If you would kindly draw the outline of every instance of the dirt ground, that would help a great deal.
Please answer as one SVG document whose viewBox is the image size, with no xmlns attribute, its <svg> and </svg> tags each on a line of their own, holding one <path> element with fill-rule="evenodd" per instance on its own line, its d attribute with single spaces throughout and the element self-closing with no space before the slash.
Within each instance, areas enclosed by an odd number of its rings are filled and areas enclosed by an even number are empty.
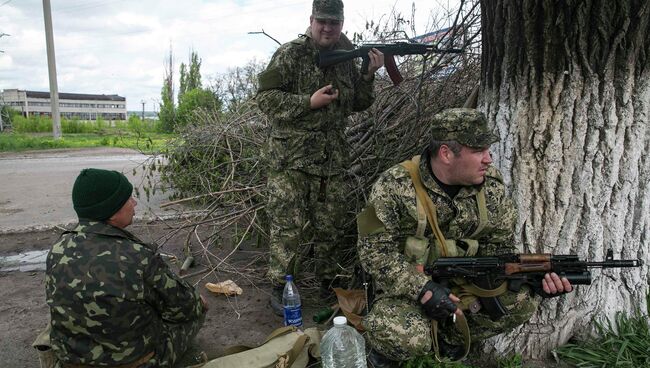
<svg viewBox="0 0 650 368">
<path fill-rule="evenodd" d="M 204 275 L 188 278 L 192 284 L 198 282 L 199 291 L 207 298 L 210 307 L 205 324 L 198 336 L 198 343 L 210 357 L 216 357 L 228 346 L 243 344 L 248 345 L 261 343 L 271 331 L 282 326 L 283 319 L 271 313 L 267 305 L 270 286 L 263 281 L 263 271 L 266 257 L 264 251 L 245 246 L 235 252 L 220 266 L 217 274 L 210 274 L 203 280 L 199 282 Z M 45 327 L 48 320 L 48 310 L 45 300 L 44 271 L 23 272 L 22 271 L 0 272 L 0 342 L 0 367 L 10 367 L 39 368 L 38 359 L 30 345 L 38 333 Z M 36 232 L 0 234 L 0 257 L 28 251 L 48 249 L 56 240 L 61 230 L 56 229 Z M 204 286 L 206 282 L 222 281 L 231 279 L 244 289 L 243 294 L 237 297 L 227 297 L 210 293 Z M 146 241 L 152 241 L 169 232 L 169 228 L 163 223 L 131 225 L 128 229 Z M 176 255 L 178 261 L 169 263 L 178 271 L 182 262 L 182 245 L 186 235 L 179 233 L 161 247 L 161 252 Z M 306 327 L 314 326 L 312 319 L 313 313 L 321 306 L 309 301 L 309 295 L 305 295 L 303 317 Z M 224 258 L 231 250 L 225 248 L 214 255 Z M 190 270 L 190 274 L 205 268 L 200 265 Z M 301 294 L 308 294 L 308 290 L 301 290 Z"/>
<path fill-rule="evenodd" d="M 219 357 L 225 348 L 234 345 L 259 345 L 274 328 L 282 327 L 283 319 L 271 313 L 268 304 L 270 285 L 265 282 L 263 277 L 267 255 L 265 250 L 245 245 L 231 253 L 227 239 L 219 239 L 220 249 L 213 254 L 220 259 L 224 259 L 216 274 L 205 274 L 187 278 L 192 284 L 196 284 L 202 295 L 206 297 L 210 307 L 205 323 L 196 340 L 210 358 Z M 44 271 L 12 272 L 0 272 L 0 368 L 39 368 L 38 358 L 31 345 L 37 334 L 45 327 L 48 320 L 48 310 L 45 300 Z M 32 232 L 0 234 L 0 258 L 29 251 L 49 249 L 59 236 L 61 228 Z M 304 285 L 299 284 L 303 302 L 303 319 L 306 327 L 317 326 L 324 330 L 327 326 L 312 322 L 314 313 L 327 305 L 316 297 L 317 289 L 307 279 Z M 137 223 L 127 228 L 145 241 L 163 243 L 160 237 L 170 232 L 169 222 Z M 169 259 L 173 268 L 178 271 L 182 263 L 182 249 L 187 233 L 179 232 L 164 243 L 161 249 L 162 253 L 175 256 L 177 260 Z M 204 288 L 205 283 L 222 281 L 231 279 L 243 289 L 243 294 L 237 297 L 228 297 L 212 294 Z M 525 368 L 561 367 L 554 362 L 544 361 L 528 361 L 523 364 Z M 466 364 L 480 368 L 495 366 L 479 359 L 470 359 Z M 206 268 L 202 264 L 190 269 L 190 274 Z"/>
</svg>

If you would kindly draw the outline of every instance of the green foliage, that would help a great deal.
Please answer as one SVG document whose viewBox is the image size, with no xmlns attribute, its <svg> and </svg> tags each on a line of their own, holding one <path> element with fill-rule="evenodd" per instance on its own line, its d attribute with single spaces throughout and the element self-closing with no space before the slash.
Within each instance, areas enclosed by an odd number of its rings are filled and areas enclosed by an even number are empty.
<svg viewBox="0 0 650 368">
<path fill-rule="evenodd" d="M 402 363 L 401 367 L 404 368 L 480 368 L 487 366 L 485 361 L 476 362 L 476 360 L 472 360 L 473 363 L 452 362 L 444 358 L 442 362 L 438 362 L 432 355 L 427 355 L 420 357 L 414 358 L 406 362 Z M 523 368 L 523 361 L 521 355 L 516 354 L 508 357 L 499 359 L 495 362 L 490 362 L 488 366 L 500 368 Z"/>
<path fill-rule="evenodd" d="M 452 362 L 446 359 L 441 362 L 436 361 L 435 357 L 429 355 L 417 357 L 405 362 L 400 366 L 403 368 L 472 368 L 472 367 L 459 362 Z"/>
<path fill-rule="evenodd" d="M 162 130 L 165 132 L 173 132 L 176 119 L 176 114 L 174 102 L 174 93 L 173 70 L 173 55 L 170 47 L 169 57 L 165 67 L 165 74 L 161 91 L 161 102 L 158 116 L 161 123 Z"/>
<path fill-rule="evenodd" d="M 521 355 L 519 354 L 514 354 L 514 355 L 504 358 L 498 359 L 497 362 L 497 367 L 500 368 L 519 368 L 523 367 L 523 360 Z"/>
<path fill-rule="evenodd" d="M 56 140 L 50 136 L 38 136 L 16 133 L 0 134 L 0 151 L 17 151 L 42 149 L 65 148 L 112 147 L 129 148 L 138 150 L 144 153 L 152 153 L 160 151 L 172 137 L 170 134 L 153 134 L 145 136 L 141 136 L 131 133 L 126 133 L 119 135 L 75 134 L 64 134 L 63 139 Z"/>
<path fill-rule="evenodd" d="M 173 93 L 170 89 L 171 88 L 168 84 L 164 84 L 161 93 L 161 98 L 162 102 L 160 105 L 160 109 L 158 115 L 159 119 L 161 123 L 161 127 L 164 132 L 172 132 L 174 129 L 176 118 L 176 110 L 173 102 L 173 98 L 169 96 Z"/>
<path fill-rule="evenodd" d="M 159 167 L 162 181 L 175 192 L 173 198 L 184 198 L 206 194 L 235 183 L 245 186 L 256 187 L 263 185 L 262 178 L 266 172 L 266 167 L 258 161 L 260 150 L 266 139 L 267 125 L 234 123 L 218 111 L 213 110 L 200 114 L 196 114 L 197 122 L 180 129 L 178 138 L 171 140 L 162 153 L 166 159 L 166 164 Z M 239 111 L 238 120 L 247 122 L 256 120 L 260 111 L 250 109 Z M 229 196 L 225 195 L 219 199 L 225 202 Z M 240 139 L 245 136 L 251 139 Z"/>
<path fill-rule="evenodd" d="M 555 350 L 564 362 L 565 361 L 577 367 L 620 367 L 627 368 L 650 367 L 650 328 L 648 316 L 636 310 L 632 315 L 627 315 L 621 312 L 617 313 L 613 321 L 608 319 L 604 322 L 595 321 L 596 338 L 579 341 L 574 341 Z"/>
<path fill-rule="evenodd" d="M 126 123 L 126 130 L 139 134 L 149 133 L 164 132 L 162 125 L 160 121 L 152 120 L 142 120 L 137 116 L 131 115 Z M 118 127 L 125 123 L 119 123 Z"/>
<path fill-rule="evenodd" d="M 196 113 L 201 110 L 212 112 L 218 112 L 221 108 L 221 102 L 218 98 L 215 93 L 209 90 L 196 88 L 188 91 L 183 95 L 177 110 L 176 121 L 177 127 L 183 127 L 201 120 L 196 119 Z"/>
<path fill-rule="evenodd" d="M 131 116 L 128 121 L 116 121 L 108 122 L 100 118 L 94 121 L 84 121 L 77 119 L 62 119 L 61 124 L 63 134 L 87 134 L 91 133 L 102 134 L 110 134 L 113 132 L 130 132 L 141 135 L 147 133 L 163 132 L 160 121 L 149 120 L 141 121 L 137 116 Z M 18 115 L 14 120 L 13 131 L 17 133 L 52 133 L 52 121 L 50 117 L 32 116 L 26 118 Z"/>
<path fill-rule="evenodd" d="M 185 81 L 186 83 L 185 92 L 193 90 L 202 88 L 202 84 L 200 70 L 201 65 L 202 61 L 198 58 L 198 54 L 194 51 L 192 51 L 190 57 L 190 64 L 188 73 Z"/>
<path fill-rule="evenodd" d="M 12 108 L 9 106 L 2 106 L 0 109 L 0 114 L 2 118 L 4 124 L 8 124 L 6 123 L 12 124 L 15 118 L 21 116 L 21 112 Z"/>
<path fill-rule="evenodd" d="M 201 59 L 198 58 L 198 54 L 192 50 L 190 55 L 189 68 L 183 63 L 181 63 L 179 71 L 180 75 L 180 83 L 178 95 L 178 102 L 180 106 L 182 100 L 185 93 L 191 91 L 195 89 L 201 89 L 202 87 L 201 77 L 200 73 Z"/>
<path fill-rule="evenodd" d="M 178 95 L 178 107 L 174 106 L 173 68 L 171 50 L 168 64 L 166 66 L 166 73 L 161 93 L 161 102 L 159 114 L 159 118 L 162 123 L 163 131 L 167 132 L 171 132 L 190 123 L 194 120 L 193 116 L 196 110 L 201 109 L 210 111 L 221 109 L 221 103 L 214 92 L 202 88 L 201 76 L 200 72 L 201 60 L 195 51 L 191 51 L 189 66 L 181 62 L 180 69 L 180 85 Z"/>
<path fill-rule="evenodd" d="M 181 63 L 179 69 L 179 75 L 180 73 L 179 80 L 178 102 L 180 105 L 181 98 L 185 93 L 186 92 L 187 84 L 187 74 L 186 65 L 183 63 Z"/>
</svg>

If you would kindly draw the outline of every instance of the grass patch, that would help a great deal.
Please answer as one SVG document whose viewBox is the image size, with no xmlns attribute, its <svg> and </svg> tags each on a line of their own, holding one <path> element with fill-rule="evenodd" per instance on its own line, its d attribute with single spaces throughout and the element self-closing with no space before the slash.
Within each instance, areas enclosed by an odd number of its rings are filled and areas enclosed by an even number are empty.
<svg viewBox="0 0 650 368">
<path fill-rule="evenodd" d="M 405 362 L 400 366 L 403 368 L 479 368 L 484 367 L 485 362 L 483 362 L 478 366 L 467 364 L 460 362 L 453 362 L 446 359 L 439 363 L 432 355 L 425 355 L 427 356 L 418 357 Z M 522 368 L 523 364 L 522 357 L 518 354 L 498 360 L 490 364 L 490 366 L 500 368 Z"/>
<path fill-rule="evenodd" d="M 84 121 L 76 119 L 61 119 L 61 130 L 63 134 L 97 133 L 127 131 L 140 134 L 162 133 L 162 126 L 160 122 L 155 120 L 147 120 L 143 121 L 136 116 L 130 116 L 127 121 L 106 121 L 100 118 L 92 121 Z M 44 116 L 34 116 L 26 117 L 18 116 L 13 119 L 12 126 L 13 131 L 19 133 L 47 133 L 53 131 L 53 126 L 51 118 Z"/>
<path fill-rule="evenodd" d="M 593 339 L 584 341 L 578 341 L 559 347 L 556 351 L 562 360 L 576 367 L 589 368 L 594 367 L 612 367 L 631 368 L 650 367 L 650 325 L 647 316 L 637 310 L 630 315 L 620 312 L 616 314 L 613 321 L 609 320 L 595 323 L 597 337 Z M 650 294 L 648 294 L 648 303 L 650 309 Z"/>
<path fill-rule="evenodd" d="M 0 134 L 0 151 L 18 151 L 63 148 L 115 147 L 135 149 L 144 153 L 151 153 L 160 151 L 173 136 L 172 134 L 153 133 L 147 134 L 139 134 L 131 132 L 116 132 L 108 135 L 102 134 L 83 133 L 81 134 L 64 134 L 60 140 L 56 140 L 50 136 L 15 133 L 10 133 Z"/>
</svg>

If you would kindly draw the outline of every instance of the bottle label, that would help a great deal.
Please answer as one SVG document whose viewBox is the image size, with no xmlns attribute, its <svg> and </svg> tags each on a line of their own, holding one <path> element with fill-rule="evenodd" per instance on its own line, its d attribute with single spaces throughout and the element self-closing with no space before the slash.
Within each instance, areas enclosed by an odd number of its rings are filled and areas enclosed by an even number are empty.
<svg viewBox="0 0 650 368">
<path fill-rule="evenodd" d="M 297 306 L 293 307 L 285 306 L 284 309 L 284 322 L 285 326 L 292 326 L 301 327 L 303 324 L 302 317 L 301 306 Z"/>
</svg>

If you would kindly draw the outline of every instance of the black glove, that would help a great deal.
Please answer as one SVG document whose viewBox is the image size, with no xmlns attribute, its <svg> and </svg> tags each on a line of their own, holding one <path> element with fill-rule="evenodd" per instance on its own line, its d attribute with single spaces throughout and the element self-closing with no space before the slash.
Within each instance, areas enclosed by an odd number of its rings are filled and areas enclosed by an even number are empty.
<svg viewBox="0 0 650 368">
<path fill-rule="evenodd" d="M 419 302 L 427 291 L 432 291 L 432 297 L 425 303 L 421 304 L 424 312 L 429 318 L 442 321 L 449 317 L 456 311 L 457 307 L 449 298 L 450 290 L 433 281 L 428 281 L 423 288 L 418 297 Z"/>
</svg>

